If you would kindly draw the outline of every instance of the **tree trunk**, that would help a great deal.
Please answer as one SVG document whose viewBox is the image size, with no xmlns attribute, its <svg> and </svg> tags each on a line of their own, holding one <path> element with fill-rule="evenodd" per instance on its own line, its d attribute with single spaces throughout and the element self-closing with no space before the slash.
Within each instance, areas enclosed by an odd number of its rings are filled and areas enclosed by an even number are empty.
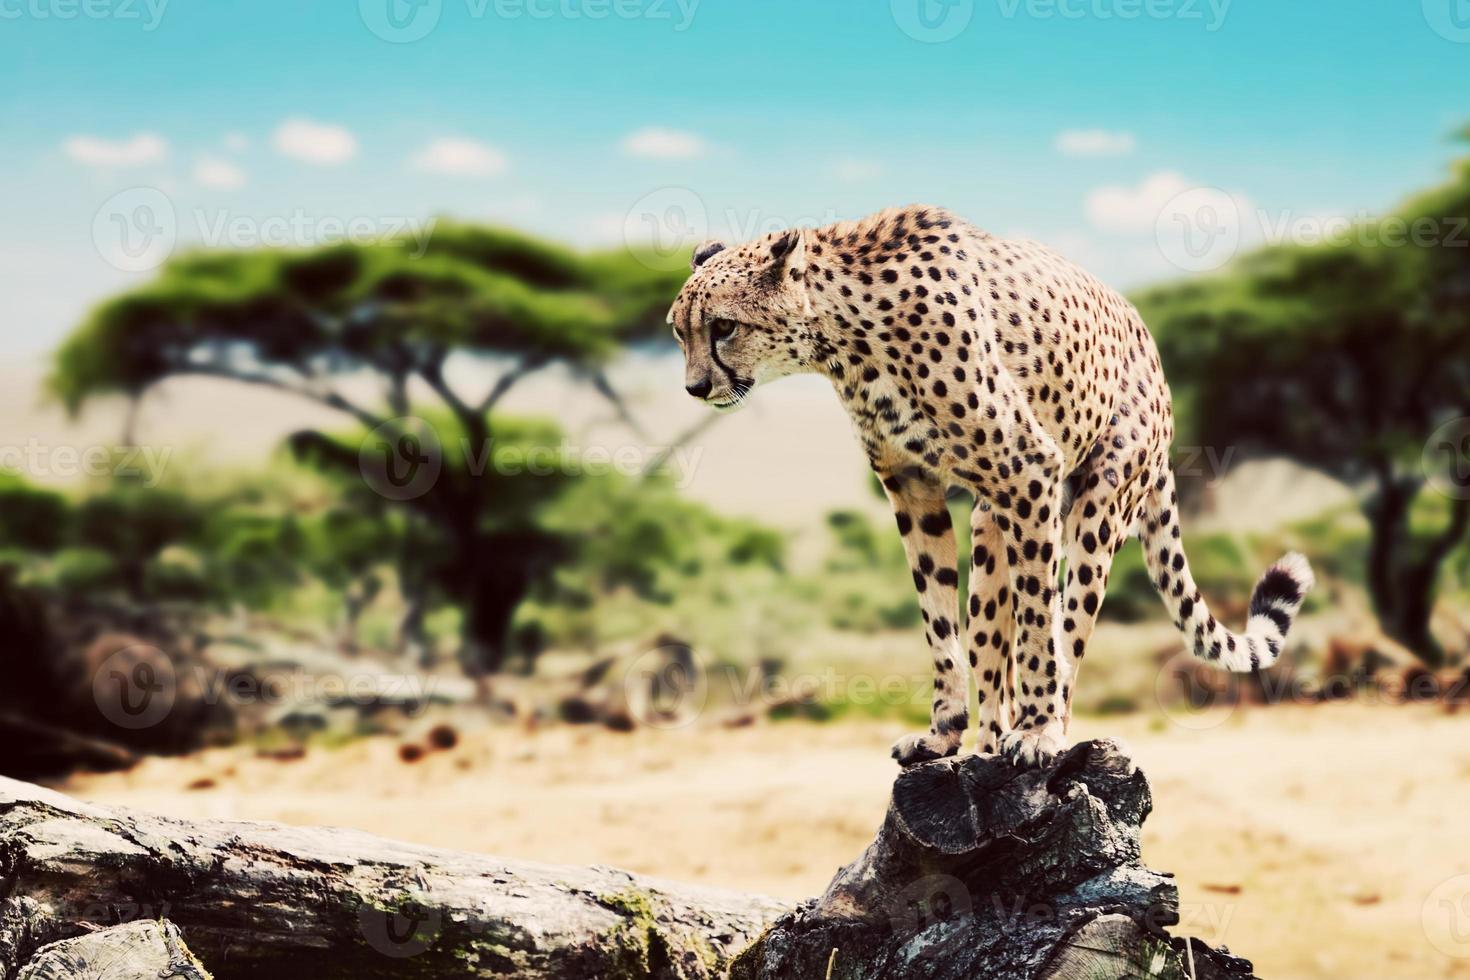
<svg viewBox="0 0 1470 980">
<path fill-rule="evenodd" d="M 13 977 L 41 946 L 123 921 L 168 918 L 214 977 L 333 980 L 404 977 L 710 980 L 728 973 L 735 980 L 811 979 L 1056 980 L 1156 977 L 1165 980 L 1248 980 L 1251 964 L 1198 942 L 1169 938 L 1163 928 L 1178 921 L 1178 894 L 1170 878 L 1139 863 L 1140 825 L 1152 805 L 1146 780 L 1113 742 L 1079 744 L 1046 770 L 1024 771 L 993 757 L 939 760 L 900 774 L 884 824 L 865 854 L 839 872 L 821 897 L 789 911 L 771 899 L 651 880 L 603 867 L 577 868 L 521 863 L 389 842 L 352 831 L 219 822 L 194 823 L 87 805 L 23 783 L 0 779 L 0 976 Z"/>
<path fill-rule="evenodd" d="M 1445 661 L 1444 651 L 1430 629 L 1440 556 L 1415 560 L 1411 553 L 1413 546 L 1410 513 L 1417 485 L 1384 473 L 1378 480 L 1378 490 L 1364 508 L 1370 524 L 1367 584 L 1374 611 L 1385 633 L 1411 650 L 1429 667 L 1440 667 Z"/>
</svg>

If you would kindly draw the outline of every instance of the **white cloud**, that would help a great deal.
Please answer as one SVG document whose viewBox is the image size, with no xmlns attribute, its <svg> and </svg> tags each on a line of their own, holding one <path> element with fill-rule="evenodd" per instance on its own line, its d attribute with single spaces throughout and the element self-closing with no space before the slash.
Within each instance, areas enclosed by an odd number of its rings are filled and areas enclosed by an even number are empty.
<svg viewBox="0 0 1470 980">
<path fill-rule="evenodd" d="M 1225 190 L 1208 184 L 1188 180 L 1177 172 L 1161 171 L 1146 176 L 1137 187 L 1105 186 L 1090 192 L 1085 201 L 1086 212 L 1094 227 L 1106 232 L 1129 235 L 1156 233 L 1161 223 L 1176 222 L 1180 216 L 1205 225 L 1218 217 L 1241 231 L 1247 239 L 1254 240 L 1260 237 L 1258 210 L 1251 198 L 1242 192 Z"/>
<path fill-rule="evenodd" d="M 238 166 L 226 160 L 212 157 L 204 157 L 197 162 L 193 171 L 193 178 L 195 182 L 204 187 L 221 190 L 234 190 L 244 186 L 246 182 L 246 175 Z"/>
<path fill-rule="evenodd" d="M 633 156 L 658 159 L 688 159 L 703 156 L 707 149 L 705 142 L 697 134 L 655 127 L 647 127 L 628 135 L 623 141 L 622 145 L 625 152 Z"/>
<path fill-rule="evenodd" d="M 168 155 L 168 144 L 160 137 L 151 133 L 139 133 L 125 140 L 111 141 L 94 136 L 80 135 L 70 137 L 63 144 L 64 151 L 73 160 L 88 166 L 103 167 L 129 167 L 159 162 Z"/>
<path fill-rule="evenodd" d="M 245 134 L 237 131 L 233 131 L 226 134 L 222 141 L 225 148 L 230 151 L 238 153 L 247 150 L 250 145 L 250 140 Z"/>
<path fill-rule="evenodd" d="M 494 147 L 474 140 L 462 138 L 442 138 L 433 141 L 411 159 L 410 164 L 414 170 L 443 175 L 482 178 L 496 176 L 504 172 L 510 164 L 506 155 Z"/>
<path fill-rule="evenodd" d="M 1118 186 L 1101 187 L 1089 194 L 1084 205 L 1090 221 L 1099 230 L 1119 237 L 1106 244 L 1116 254 L 1108 263 L 1123 269 L 1129 281 L 1214 271 L 1262 241 L 1265 215 L 1245 193 L 1187 180 L 1177 172 L 1163 171 L 1146 176 L 1136 187 Z M 1137 248 L 1143 249 L 1125 262 L 1125 255 Z"/>
<path fill-rule="evenodd" d="M 1054 143 L 1056 151 L 1069 156 L 1090 157 L 1127 155 L 1135 150 L 1136 142 L 1134 135 L 1126 132 L 1091 129 L 1089 130 L 1069 130 L 1058 133 Z"/>
<path fill-rule="evenodd" d="M 316 165 L 339 165 L 355 157 L 358 148 L 355 136 L 346 128 L 335 125 L 319 123 L 305 118 L 297 117 L 286 120 L 278 127 L 273 136 L 273 144 L 278 152 L 286 156 Z"/>
<path fill-rule="evenodd" d="M 1172 199 L 1196 186 L 1176 172 L 1164 171 L 1148 175 L 1137 187 L 1107 186 L 1096 189 L 1087 196 L 1085 204 L 1086 212 L 1093 225 L 1104 231 L 1123 234 L 1138 234 L 1153 231 L 1160 214 Z"/>
<path fill-rule="evenodd" d="M 852 158 L 848 158 L 838 162 L 833 169 L 833 175 L 840 181 L 846 183 L 859 183 L 872 180 L 882 175 L 883 167 L 875 161 Z"/>
</svg>

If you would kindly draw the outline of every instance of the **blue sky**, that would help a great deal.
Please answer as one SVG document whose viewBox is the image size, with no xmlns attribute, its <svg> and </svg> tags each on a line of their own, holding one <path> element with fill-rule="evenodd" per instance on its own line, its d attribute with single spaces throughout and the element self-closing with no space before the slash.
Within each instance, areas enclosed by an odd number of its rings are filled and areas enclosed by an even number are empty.
<svg viewBox="0 0 1470 980">
<path fill-rule="evenodd" d="M 847 216 L 918 199 L 946 205 L 994 231 L 1042 238 L 1124 287 L 1180 273 L 1152 231 L 1162 201 L 1195 186 L 1219 188 L 1243 209 L 1288 218 L 1374 211 L 1440 179 L 1457 148 L 1446 136 L 1470 115 L 1470 3 L 1462 0 L 600 0 L 299 0 L 0 0 L 0 292 L 0 352 L 46 351 L 77 322 L 91 302 L 150 274 L 108 252 L 108 208 L 133 187 L 164 195 L 179 243 L 248 244 L 265 232 L 310 242 L 354 221 L 368 235 L 441 214 L 506 222 L 580 245 L 617 243 L 672 212 L 719 236 Z M 416 41 L 385 41 L 388 3 Z"/>
</svg>

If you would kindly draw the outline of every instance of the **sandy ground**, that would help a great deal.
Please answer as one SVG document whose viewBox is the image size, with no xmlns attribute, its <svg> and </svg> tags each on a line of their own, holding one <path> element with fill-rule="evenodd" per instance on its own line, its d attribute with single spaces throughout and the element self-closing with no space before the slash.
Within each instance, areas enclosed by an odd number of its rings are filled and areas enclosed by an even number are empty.
<svg viewBox="0 0 1470 980">
<path fill-rule="evenodd" d="M 472 732 L 458 747 L 410 765 L 398 761 L 396 740 L 372 739 L 286 763 L 257 758 L 245 749 L 218 750 L 185 759 L 153 760 L 131 773 L 77 779 L 62 788 L 89 799 L 187 816 L 347 825 L 428 844 L 561 862 L 598 863 L 797 898 L 813 894 L 866 844 L 881 819 L 893 770 L 885 748 L 901 731 L 893 725 L 862 723 L 821 726 L 792 722 L 740 730 L 615 733 L 563 728 L 531 734 L 507 730 Z M 1438 709 L 1335 705 L 1235 711 L 1171 720 L 1162 716 L 1078 720 L 1075 736 L 1121 736 L 1152 780 L 1157 806 L 1146 827 L 1145 858 L 1152 867 L 1177 873 L 1188 931 L 1252 958 L 1264 978 L 1470 978 L 1470 876 L 1470 794 L 1470 715 L 1448 716 Z"/>
</svg>

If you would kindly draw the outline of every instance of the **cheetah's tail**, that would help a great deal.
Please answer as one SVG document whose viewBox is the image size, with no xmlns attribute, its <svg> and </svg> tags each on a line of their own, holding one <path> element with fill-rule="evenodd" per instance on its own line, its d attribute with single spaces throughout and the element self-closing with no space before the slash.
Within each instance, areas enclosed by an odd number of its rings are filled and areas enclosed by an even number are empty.
<svg viewBox="0 0 1470 980">
<path fill-rule="evenodd" d="M 1245 632 L 1241 634 L 1228 630 L 1211 614 L 1192 577 L 1183 551 L 1173 476 L 1168 472 L 1146 497 L 1141 536 L 1150 577 L 1196 657 L 1228 671 L 1248 672 L 1275 664 L 1304 597 L 1314 584 L 1314 577 L 1307 559 L 1299 553 L 1289 553 L 1267 569 L 1253 589 Z"/>
</svg>

